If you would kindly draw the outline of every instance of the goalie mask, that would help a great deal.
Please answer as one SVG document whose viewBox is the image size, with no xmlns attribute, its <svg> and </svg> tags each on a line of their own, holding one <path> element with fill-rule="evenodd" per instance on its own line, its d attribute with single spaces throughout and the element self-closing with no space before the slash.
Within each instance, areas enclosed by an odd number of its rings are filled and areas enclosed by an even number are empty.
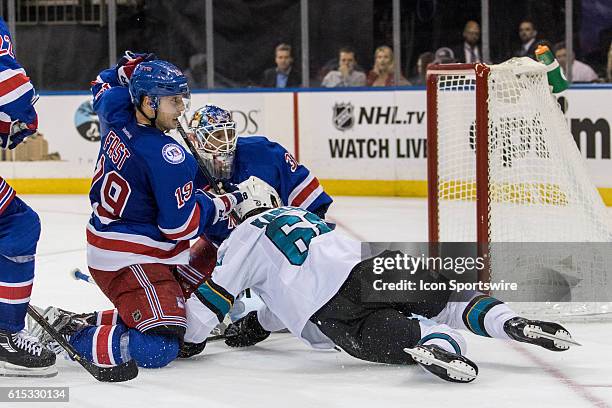
<svg viewBox="0 0 612 408">
<path fill-rule="evenodd" d="M 208 104 L 203 107 L 195 111 L 189 124 L 191 130 L 195 136 L 195 148 L 203 160 L 206 167 L 213 177 L 218 180 L 227 180 L 231 178 L 233 170 L 233 165 L 236 146 L 236 124 L 233 120 L 229 111 L 214 105 Z"/>
<path fill-rule="evenodd" d="M 264 181 L 254 176 L 252 176 L 238 185 L 240 191 L 243 191 L 247 196 L 244 201 L 238 204 L 234 209 L 240 221 L 241 222 L 250 217 L 264 211 L 282 206 L 282 202 L 276 190 Z"/>
</svg>

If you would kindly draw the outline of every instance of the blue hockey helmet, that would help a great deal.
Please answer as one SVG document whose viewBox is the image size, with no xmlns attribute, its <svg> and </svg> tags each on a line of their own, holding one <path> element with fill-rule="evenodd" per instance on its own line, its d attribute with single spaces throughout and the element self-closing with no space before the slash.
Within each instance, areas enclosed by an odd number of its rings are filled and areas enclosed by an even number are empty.
<svg viewBox="0 0 612 408">
<path fill-rule="evenodd" d="M 130 79 L 129 87 L 132 103 L 138 107 L 145 96 L 151 97 L 151 108 L 158 110 L 160 103 L 160 97 L 181 95 L 185 104 L 185 111 L 189 108 L 188 103 L 190 99 L 190 93 L 186 78 L 182 71 L 174 65 L 166 61 L 160 60 L 153 60 L 140 63 L 136 67 Z"/>
<path fill-rule="evenodd" d="M 189 124 L 190 129 L 194 133 L 196 141 L 195 146 L 198 153 L 202 158 L 207 168 L 216 179 L 227 180 L 232 176 L 234 158 L 236 146 L 236 124 L 232 118 L 231 112 L 216 105 L 208 104 L 195 111 Z"/>
</svg>

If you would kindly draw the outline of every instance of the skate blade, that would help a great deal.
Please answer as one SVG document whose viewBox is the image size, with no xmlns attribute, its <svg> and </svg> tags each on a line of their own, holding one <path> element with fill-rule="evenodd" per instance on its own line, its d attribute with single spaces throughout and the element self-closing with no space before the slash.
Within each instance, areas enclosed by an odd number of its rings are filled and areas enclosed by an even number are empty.
<svg viewBox="0 0 612 408">
<path fill-rule="evenodd" d="M 430 351 L 417 348 L 409 349 L 411 348 L 404 348 L 403 350 L 408 354 L 417 362 L 424 365 L 435 365 L 444 368 L 446 371 L 448 376 L 453 379 L 468 382 L 472 381 L 477 377 L 477 373 L 474 368 L 462 361 L 458 360 L 453 360 L 449 363 L 436 359 L 434 355 Z"/>
<path fill-rule="evenodd" d="M 55 377 L 58 373 L 57 367 L 54 365 L 49 367 L 33 368 L 27 368 L 20 366 L 14 365 L 7 362 L 0 362 L 0 377 L 19 377 L 42 378 L 46 378 Z"/>
<path fill-rule="evenodd" d="M 545 338 L 553 341 L 555 346 L 559 348 L 567 349 L 572 345 L 579 346 L 583 345 L 572 339 L 568 332 L 560 330 L 555 334 L 548 333 L 543 331 L 540 327 L 536 326 L 531 326 L 529 325 L 524 327 L 524 334 L 528 337 L 536 338 L 539 337 Z"/>
</svg>

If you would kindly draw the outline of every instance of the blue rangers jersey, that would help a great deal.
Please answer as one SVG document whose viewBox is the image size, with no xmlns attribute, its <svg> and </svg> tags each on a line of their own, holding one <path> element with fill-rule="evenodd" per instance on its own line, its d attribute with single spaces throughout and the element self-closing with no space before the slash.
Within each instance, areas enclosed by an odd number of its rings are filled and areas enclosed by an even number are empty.
<svg viewBox="0 0 612 408">
<path fill-rule="evenodd" d="M 102 72 L 93 84 L 94 108 L 99 117 L 102 137 L 98 159 L 91 185 L 90 198 L 93 212 L 87 227 L 87 257 L 89 267 L 100 270 L 113 271 L 130 265 L 148 263 L 187 264 L 189 259 L 189 240 L 203 233 L 205 229 L 221 220 L 232 206 L 227 196 L 213 198 L 193 186 L 198 168 L 195 159 L 170 137 L 156 128 L 138 124 L 127 87 L 120 86 L 116 70 L 110 69 Z"/>
<path fill-rule="evenodd" d="M 0 133 L 8 134 L 11 130 L 11 122 L 17 120 L 26 124 L 35 123 L 37 119 L 36 113 L 32 103 L 35 96 L 35 90 L 24 70 L 16 60 L 9 31 L 4 21 L 0 18 Z M 14 190 L 0 176 L 0 215 L 8 207 L 15 195 Z"/>
<path fill-rule="evenodd" d="M 16 194 L 13 188 L 0 176 L 0 214 L 1 216 L 12 201 Z"/>
<path fill-rule="evenodd" d="M 252 176 L 256 176 L 266 182 L 276 190 L 285 205 L 303 208 L 322 217 L 333 200 L 323 189 L 318 180 L 306 167 L 298 163 L 292 155 L 278 143 L 273 142 L 262 136 L 250 136 L 248 137 L 238 137 L 234 162 L 234 168 L 230 182 L 234 184 L 238 184 Z M 224 221 L 208 231 L 205 235 L 218 244 L 225 239 L 233 227 L 231 221 Z"/>
</svg>

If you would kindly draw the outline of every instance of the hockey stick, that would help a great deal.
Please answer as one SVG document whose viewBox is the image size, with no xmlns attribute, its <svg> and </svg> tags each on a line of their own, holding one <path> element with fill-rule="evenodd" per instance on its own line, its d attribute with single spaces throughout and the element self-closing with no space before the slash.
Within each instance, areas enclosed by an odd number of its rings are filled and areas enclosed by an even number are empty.
<svg viewBox="0 0 612 408">
<path fill-rule="evenodd" d="M 67 340 L 49 324 L 45 318 L 32 306 L 28 305 L 28 313 L 55 341 L 66 351 L 70 358 L 76 361 L 90 373 L 93 377 L 102 382 L 122 382 L 130 380 L 138 376 L 138 367 L 133 359 L 119 365 L 108 367 L 101 367 L 87 360 L 79 354 Z"/>
</svg>

